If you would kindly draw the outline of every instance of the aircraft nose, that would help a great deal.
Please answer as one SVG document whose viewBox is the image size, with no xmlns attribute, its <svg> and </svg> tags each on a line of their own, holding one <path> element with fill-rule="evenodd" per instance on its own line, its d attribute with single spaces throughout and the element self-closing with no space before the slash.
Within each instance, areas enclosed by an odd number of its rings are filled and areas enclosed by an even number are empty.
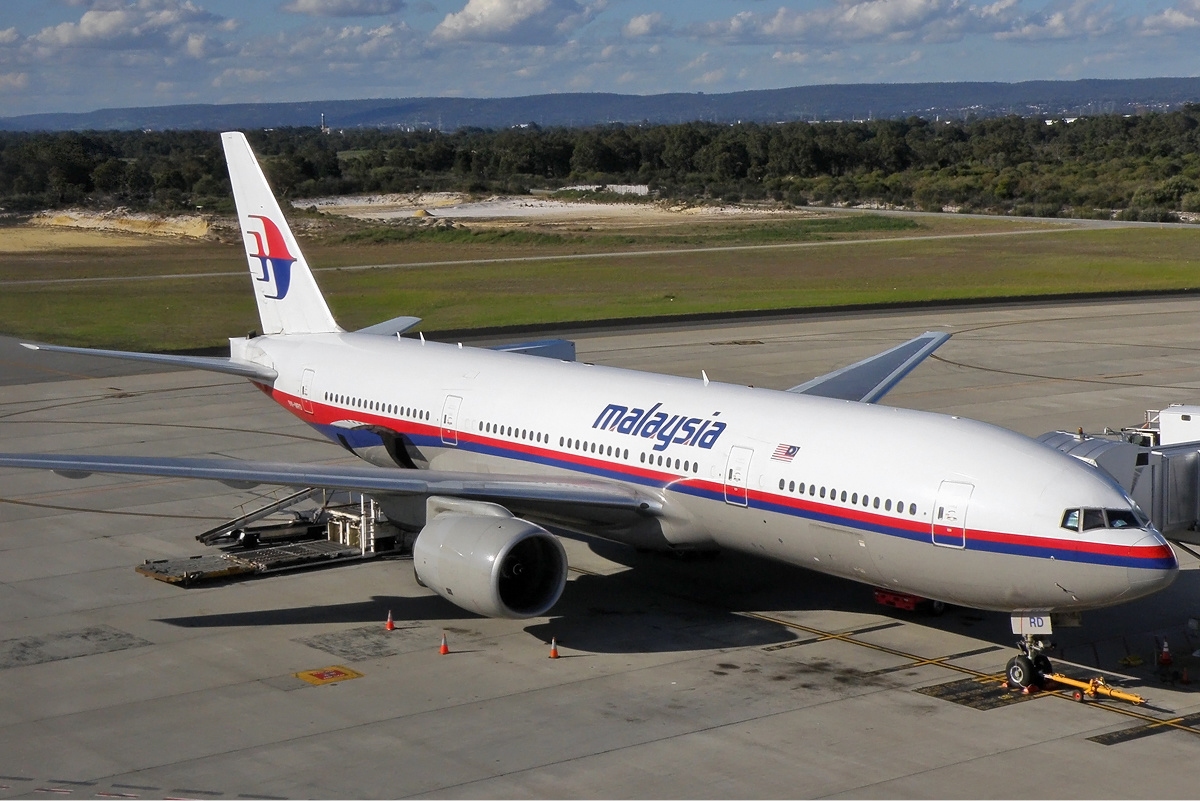
<svg viewBox="0 0 1200 801">
<path fill-rule="evenodd" d="M 1133 545 L 1132 549 L 1144 566 L 1131 567 L 1127 568 L 1128 581 L 1132 597 L 1140 597 L 1152 594 L 1168 587 L 1178 575 L 1178 561 L 1170 545 L 1161 534 L 1156 532 L 1148 534 Z"/>
</svg>

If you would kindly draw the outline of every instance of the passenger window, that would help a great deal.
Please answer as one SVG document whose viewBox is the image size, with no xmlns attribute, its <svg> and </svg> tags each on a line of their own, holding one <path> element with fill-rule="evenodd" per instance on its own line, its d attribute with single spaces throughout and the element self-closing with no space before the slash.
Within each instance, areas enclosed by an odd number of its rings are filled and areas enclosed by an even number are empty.
<svg viewBox="0 0 1200 801">
<path fill-rule="evenodd" d="M 847 492 L 843 490 L 840 496 L 840 501 L 845 502 L 847 498 Z"/>
<path fill-rule="evenodd" d="M 779 484 L 779 489 L 782 490 L 784 489 L 785 483 L 784 479 L 780 479 Z"/>
<path fill-rule="evenodd" d="M 1075 531 L 1079 530 L 1080 509 L 1068 509 L 1064 514 L 1062 520 L 1061 527 L 1068 530 Z"/>
<path fill-rule="evenodd" d="M 826 489 L 823 485 L 820 490 L 820 496 L 822 499 L 826 497 Z"/>
<path fill-rule="evenodd" d="M 885 510 L 890 512 L 892 508 L 892 503 L 890 499 L 886 499 L 884 506 Z"/>
<path fill-rule="evenodd" d="M 1083 509 L 1083 519 L 1082 530 L 1085 531 L 1105 527 L 1105 523 L 1103 511 L 1099 509 Z"/>
<path fill-rule="evenodd" d="M 646 455 L 643 451 L 640 455 L 640 461 L 645 464 L 646 459 Z"/>
<path fill-rule="evenodd" d="M 627 460 L 629 459 L 629 453 L 628 449 L 625 449 L 624 452 L 622 459 L 623 458 Z"/>
<path fill-rule="evenodd" d="M 795 490 L 795 486 L 794 482 L 788 482 L 788 490 L 789 492 L 793 492 Z M 782 490 L 782 485 L 781 488 Z"/>
<path fill-rule="evenodd" d="M 853 504 L 857 505 L 858 501 L 858 493 L 853 493 L 851 501 Z"/>
<path fill-rule="evenodd" d="M 915 503 L 909 503 L 909 515 L 916 515 L 917 511 L 917 507 L 916 507 Z"/>
</svg>

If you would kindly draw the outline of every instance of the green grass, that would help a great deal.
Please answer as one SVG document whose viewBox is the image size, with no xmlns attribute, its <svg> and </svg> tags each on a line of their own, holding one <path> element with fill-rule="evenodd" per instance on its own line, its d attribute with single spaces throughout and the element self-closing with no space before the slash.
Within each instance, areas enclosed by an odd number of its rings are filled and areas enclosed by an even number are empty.
<svg viewBox="0 0 1200 801">
<path fill-rule="evenodd" d="M 316 277 L 342 326 L 353 329 L 406 313 L 421 316 L 428 330 L 725 311 L 1091 292 L 1119 292 L 1200 287 L 1200 229 L 1139 229 L 1077 230 L 1002 237 L 870 242 L 811 247 L 500 263 L 476 263 L 359 271 L 321 270 Z M 170 349 L 216 345 L 259 326 L 243 258 L 235 246 L 172 244 L 130 251 L 149 264 L 172 263 L 233 273 L 219 278 L 1 287 L 0 331 L 57 343 L 137 349 Z M 428 248 L 349 247 L 336 243 L 305 247 L 312 264 L 397 262 L 396 253 L 429 257 Z M 442 252 L 447 261 L 471 253 L 477 258 L 515 255 L 511 249 L 483 246 Z M 120 275 L 128 266 L 115 256 L 107 268 Z M 710 231 L 708 245 L 730 232 Z M 756 228 L 744 237 L 776 236 Z M 533 245 L 520 252 L 545 252 Z M 52 253 L 39 256 L 53 263 Z"/>
</svg>

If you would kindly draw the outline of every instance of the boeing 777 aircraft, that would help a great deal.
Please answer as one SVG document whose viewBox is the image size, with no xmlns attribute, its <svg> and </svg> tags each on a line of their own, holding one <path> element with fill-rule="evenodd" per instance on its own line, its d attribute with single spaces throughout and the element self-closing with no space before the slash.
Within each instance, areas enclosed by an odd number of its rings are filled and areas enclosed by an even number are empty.
<svg viewBox="0 0 1200 801">
<path fill-rule="evenodd" d="M 26 347 L 174 364 L 246 377 L 288 411 L 370 464 L 335 467 L 226 459 L 3 454 L 0 466 L 52 469 L 76 478 L 97 471 L 362 491 L 377 500 L 390 520 L 417 532 L 413 559 L 419 581 L 450 602 L 481 615 L 525 618 L 547 614 L 565 589 L 566 553 L 547 525 L 649 549 L 735 549 L 923 598 L 1012 614 L 1023 653 L 1008 662 L 1009 681 L 1026 687 L 1050 669 L 1039 639 L 1017 622 L 1122 603 L 1164 589 L 1179 568 L 1170 546 L 1120 486 L 1089 465 L 1009 430 L 967 419 L 882 406 L 874 403 L 949 336 L 930 332 L 863 362 L 781 391 L 602 367 L 565 360 L 400 337 L 420 320 L 404 318 L 348 333 L 333 318 L 244 135 L 222 134 L 263 334 L 230 340 L 230 358 L 187 357 L 30 345 Z M 837 449 L 823 446 L 830 428 L 845 433 Z"/>
</svg>

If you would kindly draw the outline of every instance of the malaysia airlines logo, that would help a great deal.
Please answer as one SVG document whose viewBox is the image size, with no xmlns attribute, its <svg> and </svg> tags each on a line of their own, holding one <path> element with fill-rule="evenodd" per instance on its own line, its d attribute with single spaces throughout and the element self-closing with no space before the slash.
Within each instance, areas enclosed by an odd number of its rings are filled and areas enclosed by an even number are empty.
<svg viewBox="0 0 1200 801">
<path fill-rule="evenodd" d="M 259 259 L 262 269 L 262 276 L 254 276 L 257 281 L 274 282 L 275 295 L 266 295 L 267 298 L 282 300 L 286 295 L 290 286 L 291 269 L 296 260 L 289 252 L 279 229 L 273 221 L 267 217 L 259 215 L 247 215 L 252 219 L 256 219 L 262 221 L 263 231 L 261 235 L 253 230 L 248 232 L 254 237 L 258 252 L 249 254 Z"/>
<path fill-rule="evenodd" d="M 672 444 L 676 444 L 711 449 L 727 426 L 724 422 L 661 411 L 662 403 L 657 403 L 647 409 L 609 403 L 600 413 L 591 428 L 656 440 L 651 449 L 661 452 Z M 713 418 L 719 416 L 720 412 L 713 412 Z"/>
</svg>

